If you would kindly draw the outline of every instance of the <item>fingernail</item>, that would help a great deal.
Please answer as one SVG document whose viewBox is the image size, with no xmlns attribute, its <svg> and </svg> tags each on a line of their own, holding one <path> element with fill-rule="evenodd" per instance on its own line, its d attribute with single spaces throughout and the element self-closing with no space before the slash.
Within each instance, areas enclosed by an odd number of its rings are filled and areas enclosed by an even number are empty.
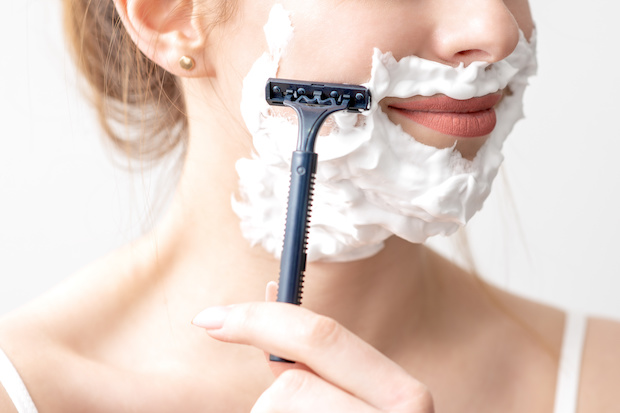
<svg viewBox="0 0 620 413">
<path fill-rule="evenodd" d="M 275 301 L 277 300 L 278 288 L 278 283 L 274 281 L 269 281 L 266 286 L 265 293 L 265 301 Z"/>
<path fill-rule="evenodd" d="M 196 326 L 211 330 L 220 329 L 223 325 L 231 309 L 231 306 L 214 306 L 216 307 L 211 307 L 204 310 L 194 317 L 192 323 Z"/>
</svg>

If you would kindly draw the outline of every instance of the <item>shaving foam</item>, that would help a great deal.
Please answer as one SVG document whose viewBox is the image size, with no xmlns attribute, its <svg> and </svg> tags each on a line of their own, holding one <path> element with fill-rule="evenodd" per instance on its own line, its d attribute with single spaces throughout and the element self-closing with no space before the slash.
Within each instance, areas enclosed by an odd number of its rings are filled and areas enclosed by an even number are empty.
<svg viewBox="0 0 620 413">
<path fill-rule="evenodd" d="M 373 101 L 370 110 L 360 114 L 341 112 L 333 114 L 330 132 L 317 138 L 316 151 L 319 155 L 308 248 L 308 260 L 347 261 L 369 257 L 381 250 L 387 237 L 395 235 L 414 243 L 422 243 L 430 236 L 451 234 L 466 223 L 483 205 L 503 158 L 501 152 L 502 144 L 516 122 L 523 117 L 522 100 L 528 77 L 536 72 L 534 34 L 529 43 L 520 32 L 520 40 L 510 56 L 496 63 L 479 62 L 453 67 L 413 56 L 396 60 L 391 53 L 383 53 L 377 49 L 373 51 L 371 77 L 365 86 L 372 92 Z M 252 136 L 255 151 L 251 158 L 237 161 L 241 199 L 233 199 L 233 209 L 240 218 L 243 235 L 254 245 L 259 244 L 278 259 L 282 248 L 288 191 L 291 155 L 295 148 L 298 133 L 296 119 L 276 114 L 265 101 L 264 89 L 267 78 L 276 76 L 280 60 L 293 33 L 289 15 L 280 5 L 275 5 L 264 28 L 269 48 L 255 63 L 244 80 L 241 107 L 242 116 Z M 508 86 L 513 94 L 506 94 L 496 108 L 497 126 L 473 160 L 464 159 L 454 147 L 440 149 L 420 143 L 391 121 L 378 105 L 384 97 L 430 96 L 441 93 L 455 99 L 468 99 L 494 93 Z"/>
</svg>

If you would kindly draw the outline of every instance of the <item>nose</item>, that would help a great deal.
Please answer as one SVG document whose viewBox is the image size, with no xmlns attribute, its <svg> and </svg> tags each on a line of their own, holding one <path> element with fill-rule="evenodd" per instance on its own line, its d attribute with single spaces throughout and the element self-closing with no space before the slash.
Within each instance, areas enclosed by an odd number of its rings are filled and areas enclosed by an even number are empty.
<svg viewBox="0 0 620 413">
<path fill-rule="evenodd" d="M 519 27 L 514 17 L 502 0 L 468 0 L 462 1 L 446 0 L 435 3 L 439 9 L 433 14 L 438 17 L 435 21 L 433 37 L 433 49 L 437 59 L 455 66 L 462 63 L 466 66 L 475 61 L 483 61 L 491 63 L 504 59 L 515 49 L 519 39 Z"/>
</svg>

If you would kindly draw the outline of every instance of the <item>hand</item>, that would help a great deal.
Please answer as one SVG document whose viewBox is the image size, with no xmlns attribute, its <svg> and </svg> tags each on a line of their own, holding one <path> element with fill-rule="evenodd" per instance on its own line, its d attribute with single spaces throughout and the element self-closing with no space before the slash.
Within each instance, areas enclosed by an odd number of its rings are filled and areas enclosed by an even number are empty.
<svg viewBox="0 0 620 413">
<path fill-rule="evenodd" d="M 269 362 L 276 377 L 272 385 L 262 394 L 253 407 L 252 413 L 315 413 L 319 412 L 342 413 L 430 413 L 434 411 L 432 398 L 426 387 L 412 377 L 398 365 L 332 319 L 291 304 L 266 302 L 241 304 L 225 307 L 214 307 L 201 312 L 194 320 L 194 324 L 205 328 L 211 337 L 226 342 L 251 345 L 283 358 L 298 362 L 294 364 Z"/>
</svg>

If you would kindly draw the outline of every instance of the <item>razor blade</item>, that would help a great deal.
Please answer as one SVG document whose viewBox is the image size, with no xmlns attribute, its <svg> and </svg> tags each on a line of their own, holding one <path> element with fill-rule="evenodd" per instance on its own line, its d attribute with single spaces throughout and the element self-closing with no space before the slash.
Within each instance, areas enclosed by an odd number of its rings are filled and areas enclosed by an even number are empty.
<svg viewBox="0 0 620 413">
<path fill-rule="evenodd" d="M 293 80 L 277 79 L 268 79 L 266 86 L 266 100 L 271 105 L 286 105 L 285 101 L 302 103 L 306 105 L 327 106 L 347 106 L 343 110 L 350 112 L 361 112 L 370 108 L 371 100 L 371 96 L 369 90 L 363 86 L 346 84 L 323 83 L 307 82 Z"/>
<path fill-rule="evenodd" d="M 363 86 L 347 84 L 321 83 L 269 78 L 265 88 L 265 95 L 267 102 L 271 105 L 292 107 L 297 113 L 299 122 L 299 136 L 297 144 L 297 151 L 314 152 L 315 140 L 321 126 L 327 117 L 334 112 L 343 111 L 358 113 L 370 109 L 371 101 L 371 95 L 369 90 Z"/>
</svg>

